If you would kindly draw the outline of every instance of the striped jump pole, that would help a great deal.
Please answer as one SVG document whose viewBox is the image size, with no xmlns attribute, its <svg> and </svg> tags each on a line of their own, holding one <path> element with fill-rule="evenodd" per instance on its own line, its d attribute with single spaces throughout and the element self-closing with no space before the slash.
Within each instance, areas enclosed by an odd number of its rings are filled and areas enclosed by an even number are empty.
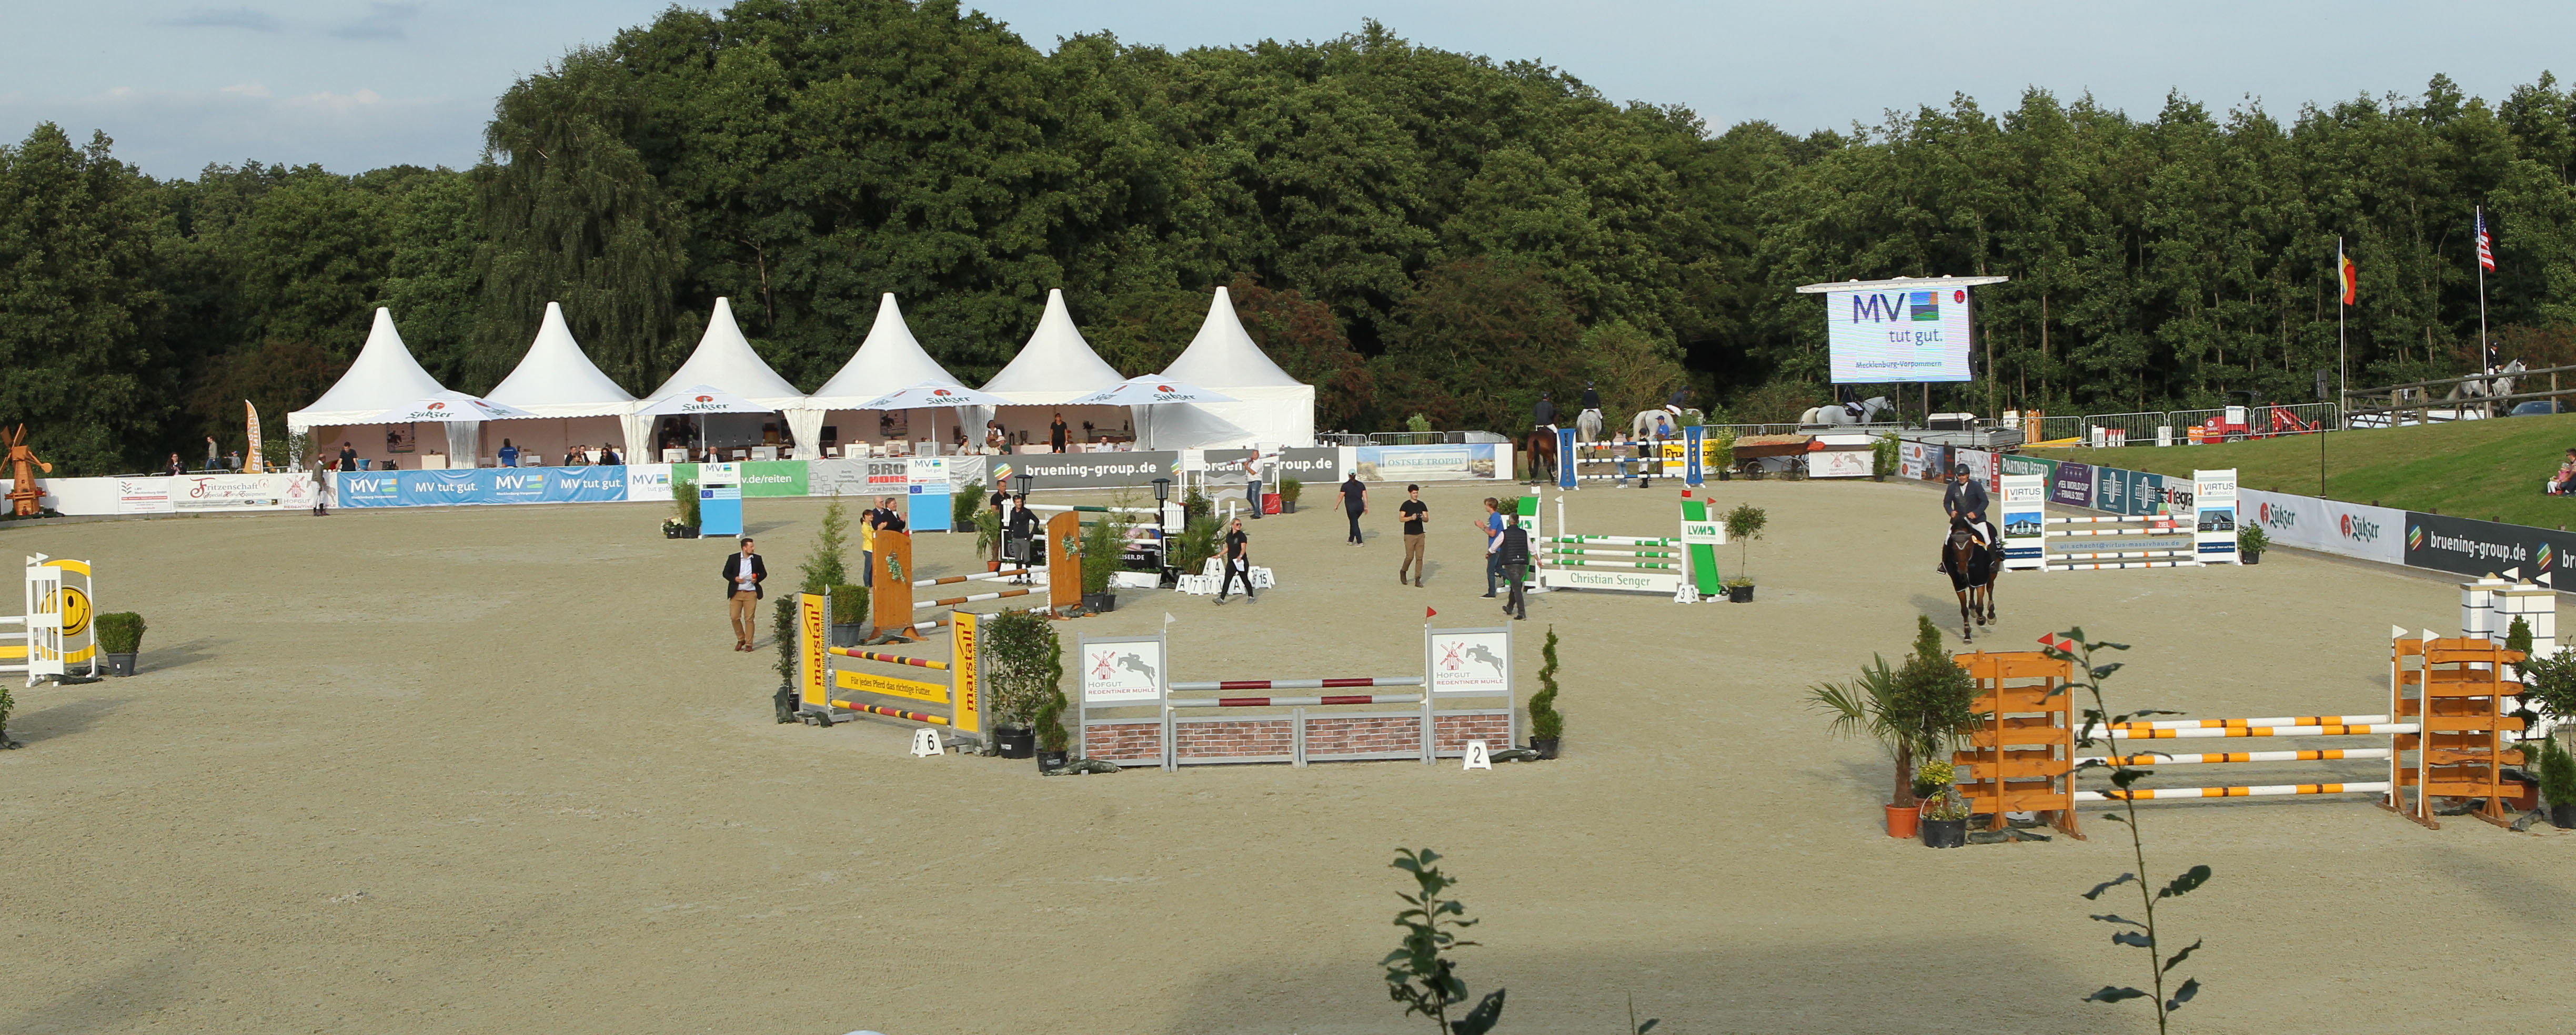
<svg viewBox="0 0 2576 1035">
<path fill-rule="evenodd" d="M 2390 782 L 2367 782 L 2188 788 L 2176 788 L 2097 791 L 2076 791 L 2074 797 L 2077 802 L 2094 802 L 2124 800 L 2163 800 L 2366 793 L 2386 794 L 2390 789 Z"/>
<path fill-rule="evenodd" d="M 957 597 L 915 602 L 913 606 L 915 610 L 932 607 L 951 606 L 967 603 L 1029 595 L 1036 590 L 1023 588 Z"/>
<path fill-rule="evenodd" d="M 1243 707 L 1274 707 L 1421 703 L 1424 695 L 1418 694 L 1332 695 L 1301 697 L 1170 698 L 1171 707 L 1211 707 L 1220 708 Z"/>
<path fill-rule="evenodd" d="M 1241 680 L 1182 682 L 1169 684 L 1173 692 L 1194 691 L 1323 689 L 1373 687 L 1422 686 L 1424 681 L 1421 676 L 1406 677 L 1363 677 L 1316 679 Z"/>
<path fill-rule="evenodd" d="M 935 660 L 853 648 L 828 647 L 828 654 L 862 660 L 913 666 L 944 671 L 950 669 L 949 663 Z"/>
<path fill-rule="evenodd" d="M 944 726 L 950 725 L 950 720 L 946 717 L 863 703 L 843 700 L 830 700 L 831 706 L 852 711 Z"/>
<path fill-rule="evenodd" d="M 2112 730 L 2107 737 L 2114 740 L 2175 739 L 2261 737 L 2345 736 L 2407 734 L 2419 732 L 2419 723 L 2384 723 L 2375 724 L 2286 726 L 2147 730 Z"/>
<path fill-rule="evenodd" d="M 909 583 L 914 588 L 978 581 L 998 580 L 1037 574 L 1034 570 L 1024 568 L 920 580 Z"/>
<path fill-rule="evenodd" d="M 1554 559 L 1551 564 L 1556 567 L 1603 567 L 1676 571 L 1684 569 L 1684 565 L 1677 561 L 1624 561 L 1593 559 Z"/>
<path fill-rule="evenodd" d="M 2204 720 L 2168 720 L 2114 724 L 2107 728 L 2115 730 L 2209 729 L 2380 724 L 2393 721 L 2389 715 L 2356 715 L 2352 716 L 2308 716 L 2216 719 Z"/>
<path fill-rule="evenodd" d="M 1591 545 L 1587 546 L 1548 546 L 1545 551 L 1551 556 L 1569 556 L 1599 554 L 1611 556 L 1674 558 L 1682 556 L 1678 549 L 1661 549 L 1645 547 Z"/>
<path fill-rule="evenodd" d="M 951 624 L 951 618 L 944 616 L 910 624 L 907 628 L 914 631 L 926 631 Z M 1050 609 L 1052 605 L 1045 603 L 1004 607 L 1003 611 L 1017 610 L 1042 611 Z"/>
<path fill-rule="evenodd" d="M 1562 536 L 1541 537 L 1538 542 L 1546 544 L 1677 547 L 1683 545 L 1677 537 L 1642 537 L 1599 535 L 1566 535 Z"/>
<path fill-rule="evenodd" d="M 2282 751 L 2182 754 L 2152 754 L 2080 757 L 2073 760 L 2077 766 L 2139 766 L 2200 764 L 2283 762 L 2374 759 L 2389 759 L 2395 754 L 2391 748 Z"/>
</svg>

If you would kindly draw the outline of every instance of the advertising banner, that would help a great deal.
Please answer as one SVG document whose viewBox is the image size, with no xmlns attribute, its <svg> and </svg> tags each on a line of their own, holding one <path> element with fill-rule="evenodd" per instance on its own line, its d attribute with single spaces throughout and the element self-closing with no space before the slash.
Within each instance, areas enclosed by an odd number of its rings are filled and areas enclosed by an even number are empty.
<svg viewBox="0 0 2576 1035">
<path fill-rule="evenodd" d="M 703 537 L 736 536 L 744 533 L 740 463 L 699 464 L 700 532 Z"/>
<path fill-rule="evenodd" d="M 1964 463 L 1969 469 L 1969 477 L 1986 485 L 1990 497 L 2000 494 L 2000 474 L 1995 454 L 1984 450 L 1958 449 L 1952 451 L 1953 466 Z"/>
<path fill-rule="evenodd" d="M 1906 441 L 1900 443 L 1898 454 L 1899 458 L 1899 477 L 1908 480 L 1935 480 L 1931 474 L 1934 464 L 1933 448 L 1919 441 Z"/>
<path fill-rule="evenodd" d="M 887 496 L 901 497 L 908 495 L 911 481 L 911 470 L 909 458 L 874 458 L 858 461 L 862 466 L 864 483 L 859 494 L 872 505 L 875 498 Z"/>
<path fill-rule="evenodd" d="M 808 461 L 781 460 L 769 461 L 754 461 L 740 462 L 742 496 L 746 498 L 801 497 L 808 495 Z"/>
<path fill-rule="evenodd" d="M 2042 474 L 2007 474 L 1997 498 L 2000 502 L 1996 522 L 2002 532 L 2006 569 L 2034 569 L 2042 567 L 2044 545 L 2042 537 L 2048 483 Z"/>
<path fill-rule="evenodd" d="M 131 514 L 169 513 L 174 509 L 170 491 L 174 478 L 168 477 L 116 478 L 116 497 L 114 514 Z"/>
<path fill-rule="evenodd" d="M 1306 447 L 1282 450 L 1276 465 L 1281 479 L 1294 478 L 1308 486 L 1322 487 L 1339 483 L 1348 472 L 1341 465 L 1340 449 L 1330 447 Z"/>
<path fill-rule="evenodd" d="M 1507 628 L 1432 630 L 1427 633 L 1430 663 L 1429 688 L 1434 695 L 1464 695 L 1510 696 L 1512 686 L 1510 634 Z"/>
<path fill-rule="evenodd" d="M 860 459 L 827 459 L 807 462 L 807 490 L 810 495 L 821 497 L 839 496 L 848 499 L 863 499 L 868 492 L 867 465 L 871 461 Z"/>
<path fill-rule="evenodd" d="M 1826 450 L 1808 453 L 1810 479 L 1865 478 L 1873 474 L 1875 454 L 1866 450 Z"/>
<path fill-rule="evenodd" d="M 949 478 L 946 469 L 947 457 L 915 457 L 907 459 L 908 481 L 906 489 L 909 528 L 914 532 L 945 531 L 950 529 L 952 513 Z"/>
<path fill-rule="evenodd" d="M 1497 443 L 1464 443 L 1454 444 L 1357 447 L 1357 466 L 1361 480 L 1376 482 L 1405 482 L 1497 478 Z"/>
<path fill-rule="evenodd" d="M 2240 563 L 2236 544 L 2238 491 L 2236 469 L 2219 470 L 2195 470 L 2190 506 L 2195 516 L 2195 546 L 2198 559 L 2205 564 Z"/>
<path fill-rule="evenodd" d="M 1161 703 L 1166 685 L 1164 643 L 1161 637 L 1098 638 L 1082 637 L 1080 645 L 1082 703 L 1089 706 L 1151 705 Z"/>
<path fill-rule="evenodd" d="M 376 507 L 477 505 L 594 502 L 625 502 L 633 469 L 613 466 L 570 468 L 499 468 L 420 471 L 339 472 L 338 505 L 357 508 Z"/>
<path fill-rule="evenodd" d="M 312 505 L 313 483 L 307 474 L 210 474 L 169 477 L 166 492 L 172 510 L 183 512 L 307 509 Z"/>
<path fill-rule="evenodd" d="M 2001 474 L 2005 476 L 2018 475 L 2036 475 L 2046 480 L 2052 478 L 2058 462 L 2044 459 L 2028 457 L 2012 454 L 2006 454 L 2001 457 Z"/>
<path fill-rule="evenodd" d="M 624 466 L 626 485 L 626 499 L 632 501 L 655 502 L 671 500 L 671 486 L 674 479 L 673 464 L 631 464 Z"/>
<path fill-rule="evenodd" d="M 2567 544 L 2576 543 L 2576 533 L 2557 532 L 2532 527 L 2479 521 L 2407 511 L 2403 562 L 2410 566 L 2476 576 L 2492 573 L 2533 580 L 2553 574 L 2555 562 Z"/>
<path fill-rule="evenodd" d="M 2409 563 L 2404 545 L 2408 515 L 2402 510 L 2239 488 L 2239 520 L 2251 522 L 2264 529 L 2272 544 L 2313 550 L 2396 565 Z"/>
<path fill-rule="evenodd" d="M 1969 298 L 1967 288 L 1927 287 L 1921 290 L 1826 291 L 1831 379 L 1835 384 L 1862 384 L 1971 381 L 1969 361 Z"/>
<path fill-rule="evenodd" d="M 1046 454 L 1016 454 L 989 458 L 994 487 L 1017 491 L 1016 477 L 1024 473 L 1034 476 L 1032 489 L 1107 488 L 1132 486 L 1149 489 L 1154 478 L 1177 478 L 1179 455 L 1176 451 L 1134 451 L 1126 452 Z"/>
<path fill-rule="evenodd" d="M 2090 465 L 2071 462 L 2061 462 L 2056 465 L 2051 481 L 2050 501 L 2064 506 L 2094 508 L 2096 468 Z"/>
</svg>

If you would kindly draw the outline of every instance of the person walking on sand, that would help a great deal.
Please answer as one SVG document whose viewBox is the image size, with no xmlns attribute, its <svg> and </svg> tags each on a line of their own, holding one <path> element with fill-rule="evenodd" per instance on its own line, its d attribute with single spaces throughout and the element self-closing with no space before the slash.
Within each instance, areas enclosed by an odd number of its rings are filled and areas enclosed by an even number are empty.
<svg viewBox="0 0 2576 1035">
<path fill-rule="evenodd" d="M 1496 540 L 1495 549 L 1509 586 L 1504 612 L 1518 620 L 1525 620 L 1527 616 L 1523 578 L 1530 556 L 1527 532 L 1521 527 L 1516 514 L 1509 517 L 1506 528 Z"/>
<path fill-rule="evenodd" d="M 740 539 L 740 552 L 727 558 L 722 570 L 726 585 L 730 617 L 736 641 L 735 651 L 749 652 L 754 649 L 757 605 L 763 594 L 761 583 L 766 576 L 765 563 L 755 551 L 753 539 L 747 536 Z"/>
<path fill-rule="evenodd" d="M 1496 547 L 1496 541 L 1504 529 L 1504 522 L 1499 510 L 1499 500 L 1489 497 L 1484 500 L 1485 514 L 1474 525 L 1485 541 L 1484 551 L 1487 588 L 1482 597 L 1486 599 L 1494 598 L 1497 594 L 1498 580 L 1500 576 L 1500 562 Z"/>
<path fill-rule="evenodd" d="M 1425 573 L 1425 535 L 1428 507 L 1420 498 L 1419 484 L 1408 484 L 1408 499 L 1398 507 L 1402 522 L 1404 551 L 1399 570 L 1399 584 L 1405 583 L 1407 569 L 1412 572 L 1411 584 L 1421 589 Z"/>
<path fill-rule="evenodd" d="M 313 516 L 328 516 L 328 505 L 332 496 L 334 479 L 326 469 L 326 463 L 317 459 L 313 470 L 314 494 Z"/>
<path fill-rule="evenodd" d="M 1367 514 L 1366 485 L 1358 477 L 1354 469 L 1339 489 L 1349 522 L 1348 542 L 1353 545 L 1366 545 L 1358 519 Z"/>
<path fill-rule="evenodd" d="M 1231 519 L 1229 529 L 1223 539 L 1223 555 L 1220 588 L 1214 602 L 1220 606 L 1227 601 L 1227 592 L 1237 578 L 1242 579 L 1243 593 L 1248 603 L 1258 603 L 1249 581 L 1248 536 L 1243 530 L 1241 517 Z"/>
</svg>

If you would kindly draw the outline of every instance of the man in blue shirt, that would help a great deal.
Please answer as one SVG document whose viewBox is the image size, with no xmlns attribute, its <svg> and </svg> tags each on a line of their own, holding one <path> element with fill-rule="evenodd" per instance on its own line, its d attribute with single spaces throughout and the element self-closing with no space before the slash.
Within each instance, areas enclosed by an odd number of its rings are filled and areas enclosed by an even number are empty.
<svg viewBox="0 0 2576 1035">
<path fill-rule="evenodd" d="M 1486 514 L 1474 524 L 1478 531 L 1484 535 L 1488 545 L 1485 553 L 1486 565 L 1487 589 L 1482 598 L 1492 599 L 1497 595 L 1497 585 L 1501 575 L 1501 562 L 1499 554 L 1494 548 L 1496 538 L 1502 534 L 1504 526 L 1497 499 L 1488 497 L 1484 501 Z"/>
<path fill-rule="evenodd" d="M 518 466 L 519 450 L 505 437 L 502 448 L 497 453 L 499 465 L 503 467 L 514 467 Z"/>
</svg>

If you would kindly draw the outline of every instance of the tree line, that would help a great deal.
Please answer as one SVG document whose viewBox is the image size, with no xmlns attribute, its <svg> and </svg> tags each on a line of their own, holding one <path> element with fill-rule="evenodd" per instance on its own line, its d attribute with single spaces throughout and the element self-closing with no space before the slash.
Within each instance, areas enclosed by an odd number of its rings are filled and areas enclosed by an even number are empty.
<svg viewBox="0 0 2576 1035">
<path fill-rule="evenodd" d="M 1613 409 L 1645 409 L 1681 386 L 1715 419 L 1778 420 L 1830 398 L 1820 303 L 1789 289 L 1815 281 L 1944 274 L 2011 276 L 1977 295 L 1974 382 L 1937 387 L 1934 407 L 2092 412 L 2309 399 L 2314 371 L 2337 365 L 2336 238 L 2360 271 L 2348 347 L 2355 386 L 2467 373 L 2479 362 L 2472 209 L 2482 205 L 2498 243 L 2487 316 L 2508 351 L 2536 364 L 2576 362 L 2576 97 L 2547 75 L 2491 104 L 2438 76 L 2419 93 L 2306 104 L 2284 118 L 2251 101 L 2220 111 L 2176 94 L 2148 118 L 2033 89 L 1998 113 L 1966 97 L 1802 137 L 1755 120 L 1716 133 L 1686 107 L 1610 101 L 1562 69 L 1424 48 L 1371 23 L 1336 39 L 1171 51 L 1088 34 L 1043 50 L 947 0 L 746 0 L 718 13 L 674 9 L 520 81 L 496 101 L 483 159 L 469 170 L 393 167 L 354 174 L 255 162 L 157 181 L 49 123 L 0 150 L 0 415 L 31 424 L 39 453 L 87 473 L 137 469 L 210 433 L 238 445 L 243 398 L 274 420 L 316 398 L 357 352 L 374 306 L 390 306 L 421 363 L 452 388 L 488 390 L 517 362 L 551 299 L 604 372 L 640 394 L 682 362 L 720 295 L 773 367 L 811 389 L 847 360 L 890 290 L 930 353 L 971 383 L 1006 364 L 1058 286 L 1104 359 L 1131 374 L 1161 369 L 1189 339 L 1214 287 L 1228 284 L 1250 330 L 1293 375 L 1318 383 L 1319 427 L 1374 430 L 1422 413 L 1439 426 L 1519 430 L 1540 391 L 1563 399 L 1598 380 Z"/>
</svg>

